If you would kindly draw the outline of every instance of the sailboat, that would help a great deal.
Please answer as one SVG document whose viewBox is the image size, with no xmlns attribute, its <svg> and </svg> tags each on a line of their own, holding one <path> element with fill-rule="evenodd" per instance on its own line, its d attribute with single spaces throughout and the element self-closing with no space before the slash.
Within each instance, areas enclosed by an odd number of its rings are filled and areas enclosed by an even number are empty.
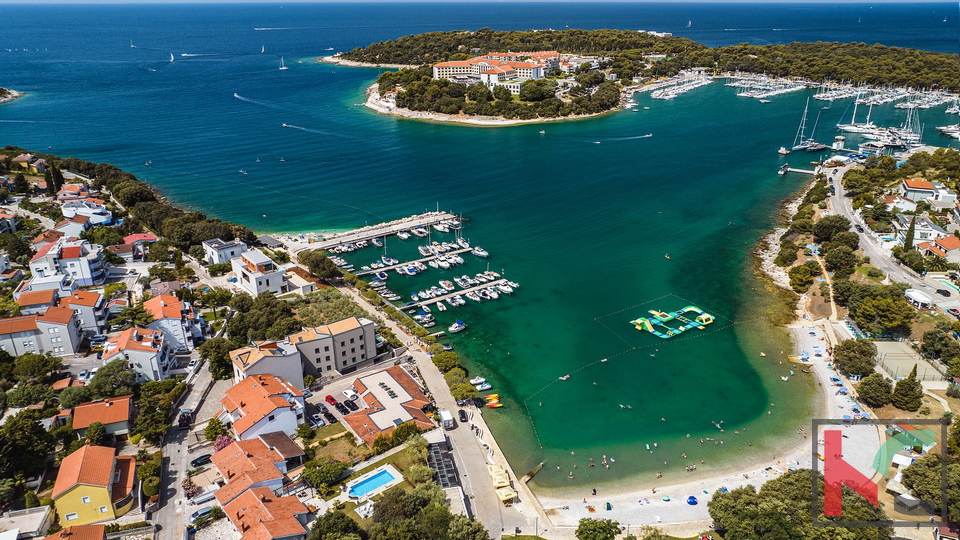
<svg viewBox="0 0 960 540">
<path fill-rule="evenodd" d="M 283 57 L 281 57 L 281 61 L 279 69 L 281 70 L 285 70 L 290 69 L 286 66 L 285 66 Z"/>
<path fill-rule="evenodd" d="M 856 117 L 858 104 L 856 100 L 854 104 L 854 109 L 850 124 L 838 124 L 837 127 L 840 131 L 851 133 L 867 133 L 875 131 L 876 127 L 870 120 L 870 116 L 872 112 L 872 105 L 870 105 L 865 123 L 856 123 Z"/>
<path fill-rule="evenodd" d="M 261 53 L 262 55 L 265 51 L 265 47 L 263 44 L 261 47 Z"/>
<path fill-rule="evenodd" d="M 810 141 L 805 138 L 806 121 L 809 103 L 809 97 L 808 97 L 802 118 L 795 139 L 793 147 L 790 149 L 793 151 L 800 151 L 807 150 L 810 145 Z"/>
<path fill-rule="evenodd" d="M 686 28 L 690 28 L 692 25 L 692 20 L 688 20 L 688 24 L 687 22 Z"/>
<path fill-rule="evenodd" d="M 131 39 L 130 44 L 130 48 L 136 48 L 136 47 Z"/>
<path fill-rule="evenodd" d="M 172 52 L 170 55 L 170 59 L 169 61 L 170 63 L 174 62 L 174 56 Z"/>
</svg>

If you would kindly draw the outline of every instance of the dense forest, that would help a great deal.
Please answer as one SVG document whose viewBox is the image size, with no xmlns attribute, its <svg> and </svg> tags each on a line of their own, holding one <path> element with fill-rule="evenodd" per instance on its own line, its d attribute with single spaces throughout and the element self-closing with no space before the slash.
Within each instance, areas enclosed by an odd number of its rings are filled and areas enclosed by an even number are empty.
<svg viewBox="0 0 960 540">
<path fill-rule="evenodd" d="M 343 54 L 343 58 L 356 61 L 424 65 L 442 61 L 463 59 L 494 51 L 557 50 L 561 52 L 612 56 L 615 70 L 633 64 L 637 73 L 647 76 L 669 76 L 689 67 L 712 67 L 722 72 L 738 70 L 780 76 L 798 77 L 817 81 L 825 79 L 926 88 L 936 87 L 960 92 L 960 55 L 857 43 L 793 43 L 781 45 L 737 45 L 712 49 L 688 39 L 675 37 L 660 38 L 649 34 L 623 30 L 493 31 L 485 28 L 475 31 L 434 32 L 404 37 L 355 49 Z M 641 63 L 644 55 L 665 54 L 668 58 L 646 66 Z"/>
</svg>

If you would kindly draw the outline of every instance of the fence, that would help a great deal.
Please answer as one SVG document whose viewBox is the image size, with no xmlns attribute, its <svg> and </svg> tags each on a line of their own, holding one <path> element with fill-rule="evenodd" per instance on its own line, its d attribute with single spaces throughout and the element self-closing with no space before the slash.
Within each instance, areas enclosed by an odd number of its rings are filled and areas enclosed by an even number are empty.
<svg viewBox="0 0 960 540">
<path fill-rule="evenodd" d="M 135 538 L 140 538 L 155 537 L 156 527 L 155 523 L 150 525 L 133 529 L 119 531 L 107 533 L 105 536 L 106 540 L 113 540 L 128 537 L 132 539 Z"/>
<path fill-rule="evenodd" d="M 890 375 L 896 380 L 907 377 L 915 365 L 917 368 L 917 379 L 923 381 L 939 381 L 948 379 L 945 368 L 923 360 L 918 361 L 905 355 L 889 354 L 881 354 L 878 359 L 877 363 Z M 898 364 L 894 362 L 898 359 L 909 360 L 912 362 Z"/>
</svg>

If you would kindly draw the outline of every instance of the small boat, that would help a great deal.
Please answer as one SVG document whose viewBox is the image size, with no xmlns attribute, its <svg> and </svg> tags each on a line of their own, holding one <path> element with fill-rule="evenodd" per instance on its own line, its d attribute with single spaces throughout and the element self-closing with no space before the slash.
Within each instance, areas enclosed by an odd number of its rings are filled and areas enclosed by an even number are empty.
<svg viewBox="0 0 960 540">
<path fill-rule="evenodd" d="M 446 351 L 452 351 L 453 349 L 453 345 L 449 343 L 443 343 L 442 346 L 445 352 Z"/>
<path fill-rule="evenodd" d="M 770 100 L 762 99 L 761 99 L 760 98 L 759 103 L 764 104 L 768 104 L 772 102 Z"/>
<path fill-rule="evenodd" d="M 477 376 L 469 381 L 471 385 L 478 385 L 483 383 L 487 381 L 485 378 L 481 376 Z"/>
<path fill-rule="evenodd" d="M 643 106 L 643 110 L 650 110 L 650 107 L 649 106 L 645 106 L 644 108 Z"/>
<path fill-rule="evenodd" d="M 265 51 L 265 47 L 266 46 L 262 45 L 261 49 L 261 53 L 262 55 Z"/>
<path fill-rule="evenodd" d="M 172 52 L 170 55 L 170 58 L 169 62 L 172 63 L 174 62 L 174 56 Z"/>
<path fill-rule="evenodd" d="M 778 151 L 778 154 L 782 155 L 786 155 L 790 154 L 790 150 L 789 150 L 784 147 L 782 145 Z"/>
<path fill-rule="evenodd" d="M 325 50 L 330 51 L 334 50 L 334 48 L 333 47 L 329 47 Z"/>
<path fill-rule="evenodd" d="M 255 162 L 258 163 L 260 163 L 260 158 L 256 158 Z"/>
<path fill-rule="evenodd" d="M 475 256 L 482 258 L 484 258 L 488 257 L 488 252 L 479 247 L 475 247 L 472 251 L 471 253 Z"/>
<path fill-rule="evenodd" d="M 244 175 L 248 174 L 246 170 L 242 169 L 241 170 L 240 168 L 239 173 Z"/>
<path fill-rule="evenodd" d="M 781 379 L 781 380 L 785 382 L 789 380 L 790 379 L 786 376 L 782 376 Z"/>
<path fill-rule="evenodd" d="M 486 407 L 491 408 L 499 408 L 503 406 L 501 403 L 497 402 L 491 402 L 486 404 Z"/>
<path fill-rule="evenodd" d="M 545 134 L 545 130 L 541 130 L 538 132 L 542 135 Z"/>
<path fill-rule="evenodd" d="M 672 258 L 668 255 L 670 254 L 665 254 L 665 258 L 667 259 L 671 259 Z"/>
<path fill-rule="evenodd" d="M 373 238 L 371 242 L 377 247 L 383 247 L 384 245 L 383 241 L 379 238 Z"/>
<path fill-rule="evenodd" d="M 436 306 L 438 310 L 442 312 L 447 310 L 446 306 L 441 302 L 443 301 L 439 301 L 434 305 Z"/>
<path fill-rule="evenodd" d="M 483 383 L 475 386 L 478 391 L 484 391 L 488 390 L 492 388 L 492 384 L 485 382 Z"/>
<path fill-rule="evenodd" d="M 397 233 L 398 238 L 402 240 L 407 240 L 411 237 L 410 233 L 403 231 Z"/>
<path fill-rule="evenodd" d="M 283 57 L 281 57 L 281 61 L 279 69 L 281 70 L 285 70 L 290 69 L 286 66 L 285 66 Z"/>
<path fill-rule="evenodd" d="M 469 242 L 465 239 L 461 237 L 457 239 L 457 244 L 462 248 L 467 249 L 471 248 Z"/>
<path fill-rule="evenodd" d="M 281 157 L 279 160 L 280 162 L 284 162 L 286 161 L 285 158 Z"/>
<path fill-rule="evenodd" d="M 448 330 L 451 333 L 458 333 L 466 329 L 467 325 L 461 321 L 457 321 L 449 327 Z"/>
<path fill-rule="evenodd" d="M 136 47 L 131 39 L 130 44 L 130 48 L 136 48 Z"/>
<path fill-rule="evenodd" d="M 386 281 L 389 277 L 389 275 L 385 272 L 381 271 L 376 273 L 376 277 L 382 281 Z"/>
<path fill-rule="evenodd" d="M 778 171 L 777 175 L 784 175 L 788 173 L 789 171 L 789 164 L 785 163 L 784 163 Z"/>
</svg>

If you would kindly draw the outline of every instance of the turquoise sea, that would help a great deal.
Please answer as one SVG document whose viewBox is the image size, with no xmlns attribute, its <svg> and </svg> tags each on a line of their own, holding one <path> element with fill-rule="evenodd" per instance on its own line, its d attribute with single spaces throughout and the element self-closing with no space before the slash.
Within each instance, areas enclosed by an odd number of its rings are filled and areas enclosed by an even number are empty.
<svg viewBox="0 0 960 540">
<path fill-rule="evenodd" d="M 379 71 L 317 64 L 317 56 L 411 33 L 460 28 L 613 27 L 669 31 L 714 45 L 812 40 L 867 41 L 957 53 L 956 4 L 747 4 L 537 4 L 339 4 L 152 6 L 3 6 L 5 19 L 24 21 L 0 32 L 0 85 L 30 92 L 27 97 L 0 107 L 0 143 L 116 164 L 158 187 L 176 203 L 267 232 L 341 229 L 440 208 L 462 214 L 467 220 L 463 235 L 492 254 L 454 271 L 431 270 L 416 278 L 391 277 L 390 284 L 403 295 L 456 275 L 492 269 L 521 284 L 514 296 L 437 315 L 440 327 L 462 319 L 470 329 L 450 339 L 473 373 L 486 376 L 507 405 L 485 415 L 518 475 L 544 460 L 548 465 L 533 481 L 542 490 L 653 481 L 655 471 L 683 478 L 681 452 L 706 473 L 754 454 L 775 453 L 813 410 L 814 383 L 800 374 L 784 384 L 777 353 L 790 345 L 785 333 L 768 323 L 769 298 L 752 270 L 750 255 L 762 234 L 777 223 L 777 206 L 808 179 L 801 175 L 778 176 L 778 147 L 792 143 L 808 92 L 778 96 L 768 106 L 740 97 L 719 82 L 666 102 L 637 97 L 650 111 L 620 112 L 591 120 L 500 128 L 441 125 L 380 116 L 356 104 Z M 697 304 L 718 318 L 715 324 L 666 342 L 635 330 L 627 323 L 653 309 L 668 311 Z M 811 107 L 811 120 L 821 113 L 821 140 L 833 138 L 829 127 L 850 116 L 850 99 Z M 958 122 L 940 107 L 920 112 L 928 144 L 957 144 L 936 134 L 934 126 Z M 390 238 L 388 255 L 414 259 L 416 243 Z M 877 123 L 899 124 L 904 114 L 890 105 L 873 110 Z M 586 458 L 615 457 L 612 469 L 585 468 Z M 360 266 L 380 256 L 370 248 L 347 257 Z M 793 154 L 785 160 L 798 167 L 818 156 Z M 703 437 L 724 438 L 725 445 L 699 445 Z M 574 462 L 580 464 L 574 479 L 567 478 Z M 290 69 L 278 70 L 281 55 Z"/>
</svg>

